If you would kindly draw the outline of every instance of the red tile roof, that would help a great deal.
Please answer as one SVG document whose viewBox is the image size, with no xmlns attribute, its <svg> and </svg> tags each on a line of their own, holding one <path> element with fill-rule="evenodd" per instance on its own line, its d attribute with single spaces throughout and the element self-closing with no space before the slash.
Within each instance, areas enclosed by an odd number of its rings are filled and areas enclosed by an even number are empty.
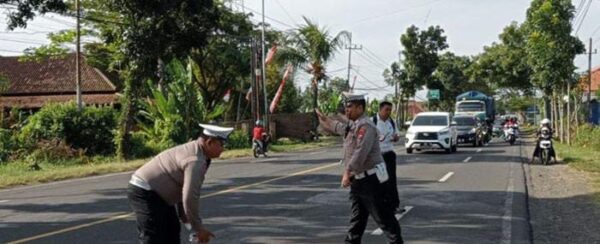
<svg viewBox="0 0 600 244">
<path fill-rule="evenodd" d="M 18 61 L 19 57 L 0 57 L 0 75 L 8 79 L 9 83 L 8 89 L 2 93 L 3 96 L 18 95 L 51 94 L 66 94 L 75 93 L 76 82 L 75 77 L 75 54 L 71 54 L 64 58 L 56 59 L 51 58 L 38 62 L 33 61 L 21 62 Z M 83 93 L 114 93 L 117 91 L 115 86 L 98 70 L 86 64 L 85 60 L 81 60 L 82 90 Z"/>
<path fill-rule="evenodd" d="M 598 91 L 600 87 L 600 66 L 592 70 L 592 83 L 591 88 L 592 92 Z M 588 88 L 588 84 L 587 73 L 584 77 L 583 75 L 581 79 L 580 78 L 581 84 L 581 86 L 586 93 Z"/>
</svg>

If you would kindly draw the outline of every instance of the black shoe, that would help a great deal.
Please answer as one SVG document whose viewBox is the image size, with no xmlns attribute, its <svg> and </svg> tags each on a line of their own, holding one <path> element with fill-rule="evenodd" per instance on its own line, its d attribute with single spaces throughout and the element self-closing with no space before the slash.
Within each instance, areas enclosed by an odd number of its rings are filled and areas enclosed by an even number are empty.
<svg viewBox="0 0 600 244">
<path fill-rule="evenodd" d="M 394 212 L 398 214 L 401 214 L 407 211 L 406 210 L 404 207 L 397 207 Z"/>
</svg>

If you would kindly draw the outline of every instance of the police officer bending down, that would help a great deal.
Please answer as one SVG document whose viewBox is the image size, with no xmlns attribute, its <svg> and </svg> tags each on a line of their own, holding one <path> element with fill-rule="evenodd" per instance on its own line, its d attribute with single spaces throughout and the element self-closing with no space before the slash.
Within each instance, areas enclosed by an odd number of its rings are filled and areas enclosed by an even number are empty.
<svg viewBox="0 0 600 244">
<path fill-rule="evenodd" d="M 343 187 L 350 187 L 351 213 L 350 226 L 345 241 L 347 243 L 361 243 L 361 239 L 366 227 L 369 215 L 371 215 L 373 219 L 384 232 L 388 238 L 390 243 L 403 243 L 400 226 L 394 215 L 394 207 L 385 200 L 387 187 L 382 187 L 388 176 L 379 146 L 377 128 L 365 113 L 366 102 L 363 95 L 356 95 L 345 93 L 346 100 L 345 113 L 350 122 L 346 123 L 335 121 L 323 115 L 320 111 L 316 111 L 322 126 L 327 130 L 344 136 L 344 151 L 343 162 L 345 167 L 341 183 Z"/>
<path fill-rule="evenodd" d="M 200 243 L 208 243 L 214 236 L 203 224 L 199 214 L 199 201 L 203 182 L 210 165 L 211 159 L 219 157 L 223 149 L 224 142 L 233 129 L 210 125 L 200 124 L 204 128 L 203 134 L 199 139 L 166 150 L 159 154 L 135 172 L 130 180 L 128 190 L 128 197 L 130 205 L 135 213 L 139 235 L 138 236 L 139 243 L 180 243 L 180 226 L 179 221 L 190 225 Z"/>
</svg>

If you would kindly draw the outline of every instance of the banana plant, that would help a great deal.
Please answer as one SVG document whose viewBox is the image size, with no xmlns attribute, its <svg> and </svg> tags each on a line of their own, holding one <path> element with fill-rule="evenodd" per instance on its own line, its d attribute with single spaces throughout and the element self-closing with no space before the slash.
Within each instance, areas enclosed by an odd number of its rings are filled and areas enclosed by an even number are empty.
<svg viewBox="0 0 600 244">
<path fill-rule="evenodd" d="M 153 82 L 149 81 L 145 84 L 150 95 L 141 103 L 140 117 L 138 119 L 138 125 L 143 135 L 155 144 L 167 147 L 186 142 L 194 138 L 199 135 L 200 129 L 197 123 L 207 123 L 223 114 L 224 110 L 224 105 L 217 105 L 212 111 L 206 111 L 204 101 L 195 82 L 193 82 L 194 65 L 187 65 L 187 68 L 180 60 L 173 60 L 166 67 L 164 87 L 157 87 Z"/>
</svg>

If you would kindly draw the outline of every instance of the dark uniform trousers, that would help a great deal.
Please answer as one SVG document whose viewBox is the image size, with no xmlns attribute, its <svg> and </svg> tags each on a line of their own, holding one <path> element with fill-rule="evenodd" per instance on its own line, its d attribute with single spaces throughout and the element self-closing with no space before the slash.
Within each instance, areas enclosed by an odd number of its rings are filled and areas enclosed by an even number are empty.
<svg viewBox="0 0 600 244">
<path fill-rule="evenodd" d="M 386 165 L 386 169 L 390 178 L 387 181 L 383 183 L 386 190 L 386 198 L 393 209 L 398 208 L 400 204 L 399 195 L 397 187 L 396 164 L 396 155 L 394 151 L 390 151 L 382 154 L 384 160 Z"/>
<path fill-rule="evenodd" d="M 166 202 L 154 191 L 149 191 L 130 184 L 127 193 L 130 205 L 135 213 L 139 236 L 138 237 L 139 243 L 149 244 L 160 243 L 180 243 L 180 225 L 175 208 Z"/>
<path fill-rule="evenodd" d="M 350 191 L 351 209 L 352 212 L 350 222 L 350 227 L 345 242 L 351 244 L 360 243 L 367 224 L 369 215 L 371 215 L 373 219 L 383 231 L 391 243 L 403 243 L 400 226 L 394 215 L 394 209 L 384 200 L 386 188 L 382 187 L 376 175 L 374 174 L 358 180 L 353 178 Z"/>
</svg>

